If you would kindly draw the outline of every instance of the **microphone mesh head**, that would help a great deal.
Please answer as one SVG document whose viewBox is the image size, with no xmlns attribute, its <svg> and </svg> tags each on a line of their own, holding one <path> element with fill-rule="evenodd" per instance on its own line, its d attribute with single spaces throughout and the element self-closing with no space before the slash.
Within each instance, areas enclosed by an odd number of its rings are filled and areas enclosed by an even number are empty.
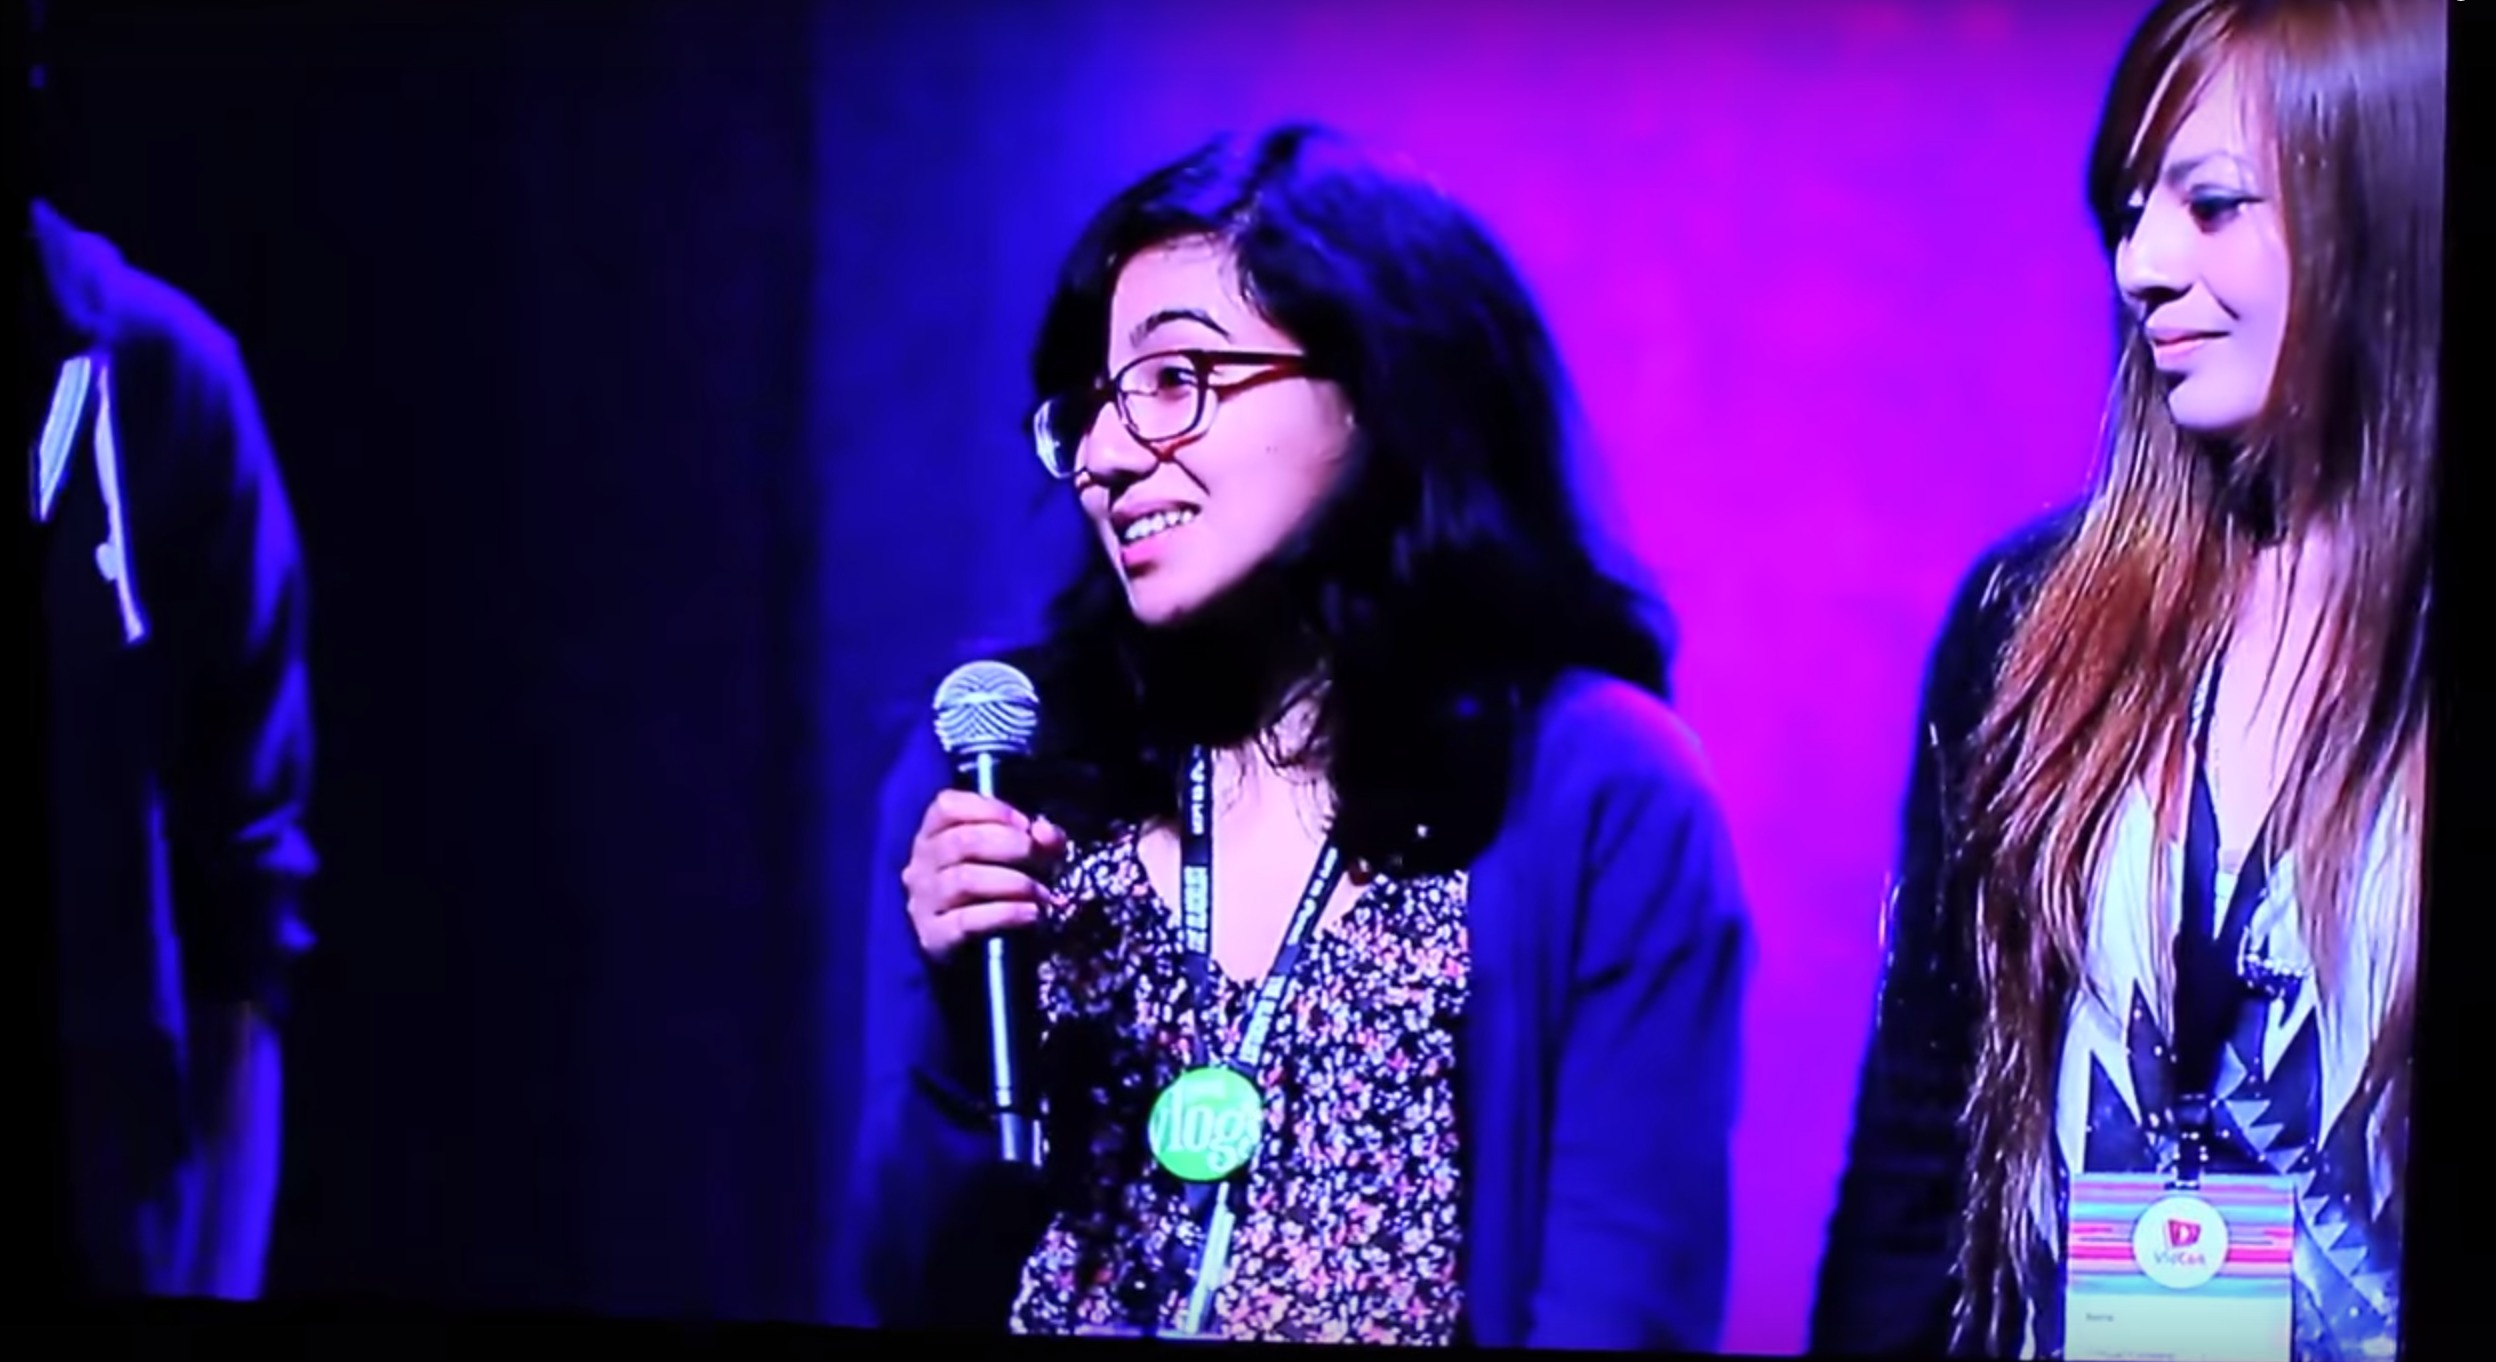
<svg viewBox="0 0 2496 1362">
<path fill-rule="evenodd" d="M 1020 670 L 1000 662 L 982 661 L 963 665 L 948 675 L 938 687 L 934 701 L 934 722 L 940 745 L 952 757 L 982 755 L 1027 756 L 1039 724 L 1039 699 L 1033 682 Z"/>
</svg>

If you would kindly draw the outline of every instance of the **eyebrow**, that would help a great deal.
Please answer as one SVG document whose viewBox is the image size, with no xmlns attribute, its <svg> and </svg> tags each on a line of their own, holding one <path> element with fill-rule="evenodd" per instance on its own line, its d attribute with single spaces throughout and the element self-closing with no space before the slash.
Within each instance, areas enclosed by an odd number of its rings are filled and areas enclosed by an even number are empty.
<svg viewBox="0 0 2496 1362">
<path fill-rule="evenodd" d="M 2180 185 L 2189 180 L 2195 173 L 2216 163 L 2227 163 L 2250 178 L 2256 175 L 2254 167 L 2243 158 L 2229 152 L 2215 151 L 2180 161 L 2170 167 L 2163 178 L 2171 185 Z"/>
<path fill-rule="evenodd" d="M 1227 340 L 1231 338 L 1230 333 L 1204 311 L 1192 308 L 1172 308 L 1157 311 L 1146 317 L 1129 335 L 1130 344 L 1140 345 L 1154 331 L 1166 325 L 1182 322 L 1191 322 L 1204 326 Z"/>
</svg>

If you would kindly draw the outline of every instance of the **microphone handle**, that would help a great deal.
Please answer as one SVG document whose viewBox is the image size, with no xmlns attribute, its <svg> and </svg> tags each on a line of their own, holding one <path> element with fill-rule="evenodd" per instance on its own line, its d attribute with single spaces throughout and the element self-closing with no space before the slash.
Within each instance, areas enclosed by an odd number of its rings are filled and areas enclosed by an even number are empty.
<svg viewBox="0 0 2496 1362">
<path fill-rule="evenodd" d="M 1012 944 L 1001 935 L 992 935 L 983 941 L 992 1089 L 1000 1160 L 1008 1164 L 1037 1166 L 1038 1160 L 1033 1124 L 1023 1096 L 1020 1069 L 1022 1051 Z M 993 753 L 978 753 L 972 759 L 971 773 L 977 794 L 996 800 L 1000 759 Z"/>
</svg>

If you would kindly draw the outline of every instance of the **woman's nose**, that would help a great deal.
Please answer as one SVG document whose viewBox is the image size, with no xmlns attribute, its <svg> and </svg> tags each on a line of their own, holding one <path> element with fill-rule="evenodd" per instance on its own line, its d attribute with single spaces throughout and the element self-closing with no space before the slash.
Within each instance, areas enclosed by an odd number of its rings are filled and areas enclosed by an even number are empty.
<svg viewBox="0 0 2496 1362">
<path fill-rule="evenodd" d="M 1133 480 L 1149 474 L 1162 461 L 1159 454 L 1136 439 L 1112 406 L 1106 406 L 1085 439 L 1079 455 L 1079 467 L 1094 480 L 1113 484 Z"/>
<path fill-rule="evenodd" d="M 2188 290 L 2190 281 L 2191 225 L 2179 207 L 2154 201 L 2143 210 L 2131 233 L 2118 244 L 2115 259 L 2116 281 L 2121 292 L 2136 304 L 2150 306 Z"/>
</svg>

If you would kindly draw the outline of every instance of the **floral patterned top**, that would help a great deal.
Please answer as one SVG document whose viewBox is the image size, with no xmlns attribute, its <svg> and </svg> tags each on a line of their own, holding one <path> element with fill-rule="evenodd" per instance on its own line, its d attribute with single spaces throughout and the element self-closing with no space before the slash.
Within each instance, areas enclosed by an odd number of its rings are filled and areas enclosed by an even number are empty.
<svg viewBox="0 0 2496 1362">
<path fill-rule="evenodd" d="M 1460 1193 L 1453 1063 L 1468 971 L 1463 875 L 1405 878 L 1373 877 L 1338 923 L 1309 941 L 1256 1077 L 1268 1096 L 1265 1140 L 1252 1166 L 1224 1280 L 1214 1296 L 1206 1332 L 1241 1341 L 1451 1345 L 1460 1318 Z M 1194 1015 L 1176 915 L 1149 884 L 1132 831 L 1078 854 L 1059 883 L 1071 907 L 1046 924 L 1040 984 L 1051 1138 L 1085 1147 L 1051 1151 L 1051 1163 L 1081 1170 L 1075 1201 L 1055 1217 L 1025 1265 L 1011 1320 L 1018 1334 L 1132 1329 L 1143 1315 L 1172 1328 L 1189 1286 L 1159 1271 L 1175 1251 L 1192 1265 L 1204 1228 L 1189 1213 L 1183 1185 L 1155 1163 L 1144 1139 L 1148 1113 L 1160 1090 L 1188 1066 Z M 1235 1052 L 1256 989 L 1216 968 L 1206 1020 L 1215 1054 Z"/>
</svg>

